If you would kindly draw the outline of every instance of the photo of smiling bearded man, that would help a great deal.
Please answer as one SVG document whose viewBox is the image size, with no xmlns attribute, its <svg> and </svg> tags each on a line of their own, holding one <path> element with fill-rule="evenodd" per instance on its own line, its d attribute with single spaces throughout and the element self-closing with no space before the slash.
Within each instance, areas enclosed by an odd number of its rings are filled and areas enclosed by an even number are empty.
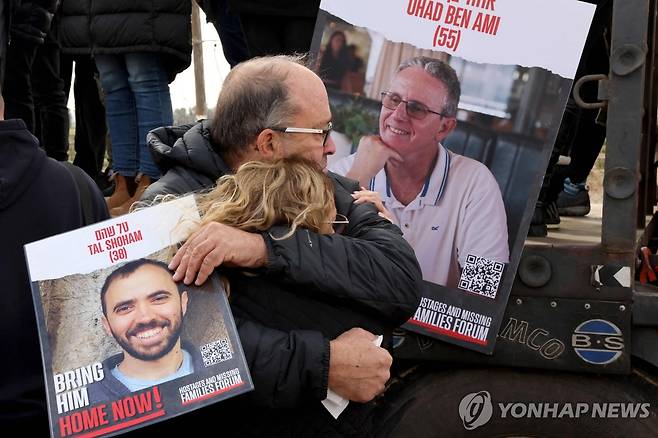
<svg viewBox="0 0 658 438">
<path fill-rule="evenodd" d="M 92 403 L 121 397 L 140 390 L 190 374 L 203 366 L 197 350 L 190 344 L 181 340 L 183 321 L 188 305 L 188 292 L 178 287 L 166 265 L 158 261 L 147 259 L 137 259 L 119 267 L 107 277 L 101 289 L 100 298 L 103 312 L 102 323 L 105 332 L 114 338 L 123 351 L 102 361 L 106 378 L 89 386 L 89 397 Z"/>
</svg>

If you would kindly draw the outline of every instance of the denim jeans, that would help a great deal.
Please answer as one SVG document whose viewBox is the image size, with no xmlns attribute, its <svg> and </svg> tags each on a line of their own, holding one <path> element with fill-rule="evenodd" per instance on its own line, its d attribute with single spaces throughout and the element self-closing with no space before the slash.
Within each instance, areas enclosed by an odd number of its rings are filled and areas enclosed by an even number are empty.
<svg viewBox="0 0 658 438">
<path fill-rule="evenodd" d="M 146 144 L 146 135 L 150 130 L 163 126 L 173 125 L 173 115 L 166 71 L 158 55 L 154 53 L 128 53 L 117 55 L 97 55 L 95 58 L 105 96 L 106 114 L 112 147 L 113 169 L 121 175 L 130 177 L 142 173 L 156 180 L 160 175 Z"/>
</svg>

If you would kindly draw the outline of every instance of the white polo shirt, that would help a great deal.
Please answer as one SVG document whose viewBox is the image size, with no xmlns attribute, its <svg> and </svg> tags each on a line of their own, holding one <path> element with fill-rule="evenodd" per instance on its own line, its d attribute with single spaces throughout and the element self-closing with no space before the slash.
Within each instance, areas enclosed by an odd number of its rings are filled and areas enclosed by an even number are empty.
<svg viewBox="0 0 658 438">
<path fill-rule="evenodd" d="M 460 265 L 464 267 L 466 258 L 469 254 L 504 263 L 509 261 L 508 235 L 506 215 L 502 198 L 498 184 L 488 168 L 478 161 L 451 152 L 438 144 L 439 153 L 436 164 L 420 192 L 412 202 L 405 206 L 396 199 L 391 188 L 384 168 L 370 181 L 369 189 L 380 193 L 386 207 L 391 213 L 395 222 L 402 230 L 405 238 L 414 249 L 426 280 L 450 287 L 457 287 L 460 275 Z M 330 165 L 328 169 L 344 176 L 351 167 L 355 157 L 355 153 Z"/>
</svg>

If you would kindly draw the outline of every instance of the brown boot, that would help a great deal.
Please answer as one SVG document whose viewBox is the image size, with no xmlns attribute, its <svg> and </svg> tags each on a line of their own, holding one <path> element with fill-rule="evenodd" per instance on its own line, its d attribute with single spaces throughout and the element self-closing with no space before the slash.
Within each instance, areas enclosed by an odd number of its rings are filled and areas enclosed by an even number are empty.
<svg viewBox="0 0 658 438">
<path fill-rule="evenodd" d="M 139 201 L 145 190 L 151 183 L 151 179 L 147 175 L 140 174 L 134 179 L 137 184 L 133 195 L 126 199 L 124 203 L 110 210 L 110 216 L 115 217 L 125 214 L 129 212 L 131 207 L 135 202 Z"/>
<path fill-rule="evenodd" d="M 114 173 L 113 178 L 115 182 L 115 189 L 112 195 L 105 199 L 109 210 L 120 206 L 128 200 L 134 192 L 136 188 L 136 183 L 132 177 L 126 177 L 117 173 Z"/>
</svg>

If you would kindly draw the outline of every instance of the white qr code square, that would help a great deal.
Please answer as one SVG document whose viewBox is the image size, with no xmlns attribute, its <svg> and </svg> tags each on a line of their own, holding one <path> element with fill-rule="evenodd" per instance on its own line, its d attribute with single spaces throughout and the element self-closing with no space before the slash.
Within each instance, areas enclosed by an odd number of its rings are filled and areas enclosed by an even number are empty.
<svg viewBox="0 0 658 438">
<path fill-rule="evenodd" d="M 484 258 L 469 254 L 466 259 L 466 263 L 463 268 L 458 287 L 461 289 L 493 299 L 495 299 L 497 293 L 504 268 L 504 263 L 498 262 Z"/>
<path fill-rule="evenodd" d="M 228 360 L 232 358 L 232 353 L 227 339 L 220 339 L 220 340 L 204 345 L 200 348 L 203 361 L 206 367 Z"/>
</svg>

